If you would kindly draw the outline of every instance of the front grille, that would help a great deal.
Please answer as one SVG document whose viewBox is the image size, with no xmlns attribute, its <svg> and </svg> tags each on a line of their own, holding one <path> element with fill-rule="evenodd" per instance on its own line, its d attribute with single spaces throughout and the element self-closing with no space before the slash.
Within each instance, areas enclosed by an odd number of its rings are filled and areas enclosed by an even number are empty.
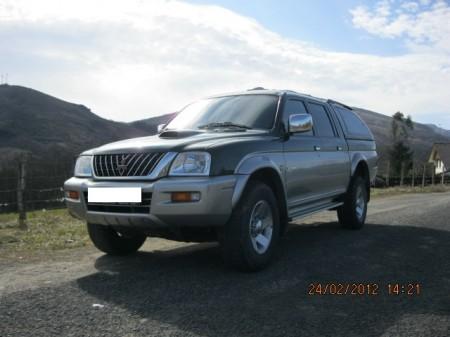
<svg viewBox="0 0 450 337">
<path fill-rule="evenodd" d="M 119 213 L 130 213 L 149 214 L 152 196 L 152 192 L 143 192 L 142 195 L 141 203 L 88 203 L 88 192 L 84 192 L 84 196 L 86 203 L 88 211 L 98 212 Z"/>
<path fill-rule="evenodd" d="M 109 154 L 95 155 L 94 157 L 93 164 L 94 172 L 97 177 L 145 177 L 152 173 L 153 170 L 162 158 L 165 153 L 128 153 L 124 154 Z"/>
</svg>

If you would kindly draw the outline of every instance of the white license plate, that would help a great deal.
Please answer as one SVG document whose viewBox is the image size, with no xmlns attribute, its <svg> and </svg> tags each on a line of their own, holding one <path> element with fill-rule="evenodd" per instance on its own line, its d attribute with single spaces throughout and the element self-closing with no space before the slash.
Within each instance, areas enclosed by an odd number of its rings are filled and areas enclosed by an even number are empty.
<svg viewBox="0 0 450 337">
<path fill-rule="evenodd" d="M 117 188 L 109 187 L 103 188 L 88 188 L 88 203 L 100 203 L 98 202 L 107 203 L 109 202 L 114 203 L 140 203 L 142 195 L 141 188 L 137 187 L 126 188 L 124 187 Z"/>
</svg>

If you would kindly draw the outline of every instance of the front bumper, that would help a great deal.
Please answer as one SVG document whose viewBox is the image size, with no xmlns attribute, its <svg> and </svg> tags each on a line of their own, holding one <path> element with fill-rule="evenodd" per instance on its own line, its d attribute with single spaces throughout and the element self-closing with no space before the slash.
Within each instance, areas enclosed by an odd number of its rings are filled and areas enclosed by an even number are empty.
<svg viewBox="0 0 450 337">
<path fill-rule="evenodd" d="M 149 227 L 162 227 L 203 226 L 220 226 L 225 224 L 231 215 L 233 205 L 238 197 L 236 193 L 241 193 L 242 187 L 249 176 L 243 175 L 231 175 L 215 177 L 166 177 L 153 182 L 139 181 L 100 181 L 89 178 L 71 178 L 64 183 L 64 191 L 78 191 L 80 196 L 79 200 L 66 198 L 66 204 L 70 213 L 77 218 L 84 219 L 90 223 L 118 226 Z M 100 212 L 88 210 L 88 206 L 85 194 L 90 187 L 140 187 L 143 193 L 151 193 L 150 213 L 135 213 Z M 171 201 L 171 192 L 200 192 L 201 200 L 196 202 L 175 203 Z"/>
</svg>

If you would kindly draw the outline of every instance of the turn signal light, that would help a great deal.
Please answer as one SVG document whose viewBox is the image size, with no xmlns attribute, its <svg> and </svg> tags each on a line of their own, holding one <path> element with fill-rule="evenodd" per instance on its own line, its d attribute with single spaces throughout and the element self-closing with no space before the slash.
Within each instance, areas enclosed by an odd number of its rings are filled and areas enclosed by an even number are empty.
<svg viewBox="0 0 450 337">
<path fill-rule="evenodd" d="M 200 193 L 198 192 L 172 192 L 171 194 L 171 198 L 172 202 L 195 202 L 200 200 Z"/>
<path fill-rule="evenodd" d="M 78 200 L 79 198 L 79 192 L 77 191 L 66 191 L 66 198 Z"/>
</svg>

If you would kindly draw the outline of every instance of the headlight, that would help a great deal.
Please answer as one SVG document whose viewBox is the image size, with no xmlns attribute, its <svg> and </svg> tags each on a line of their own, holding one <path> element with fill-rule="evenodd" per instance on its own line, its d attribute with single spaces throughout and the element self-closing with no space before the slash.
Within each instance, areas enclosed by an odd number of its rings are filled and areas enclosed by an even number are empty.
<svg viewBox="0 0 450 337">
<path fill-rule="evenodd" d="M 176 176 L 204 176 L 209 175 L 210 168 L 211 162 L 211 157 L 209 153 L 205 152 L 185 152 L 183 153 L 179 153 L 172 164 L 170 170 L 169 175 Z"/>
<path fill-rule="evenodd" d="M 74 175 L 77 177 L 91 177 L 92 175 L 92 165 L 91 167 L 92 160 L 92 156 L 79 156 L 76 162 L 74 171 Z"/>
</svg>

